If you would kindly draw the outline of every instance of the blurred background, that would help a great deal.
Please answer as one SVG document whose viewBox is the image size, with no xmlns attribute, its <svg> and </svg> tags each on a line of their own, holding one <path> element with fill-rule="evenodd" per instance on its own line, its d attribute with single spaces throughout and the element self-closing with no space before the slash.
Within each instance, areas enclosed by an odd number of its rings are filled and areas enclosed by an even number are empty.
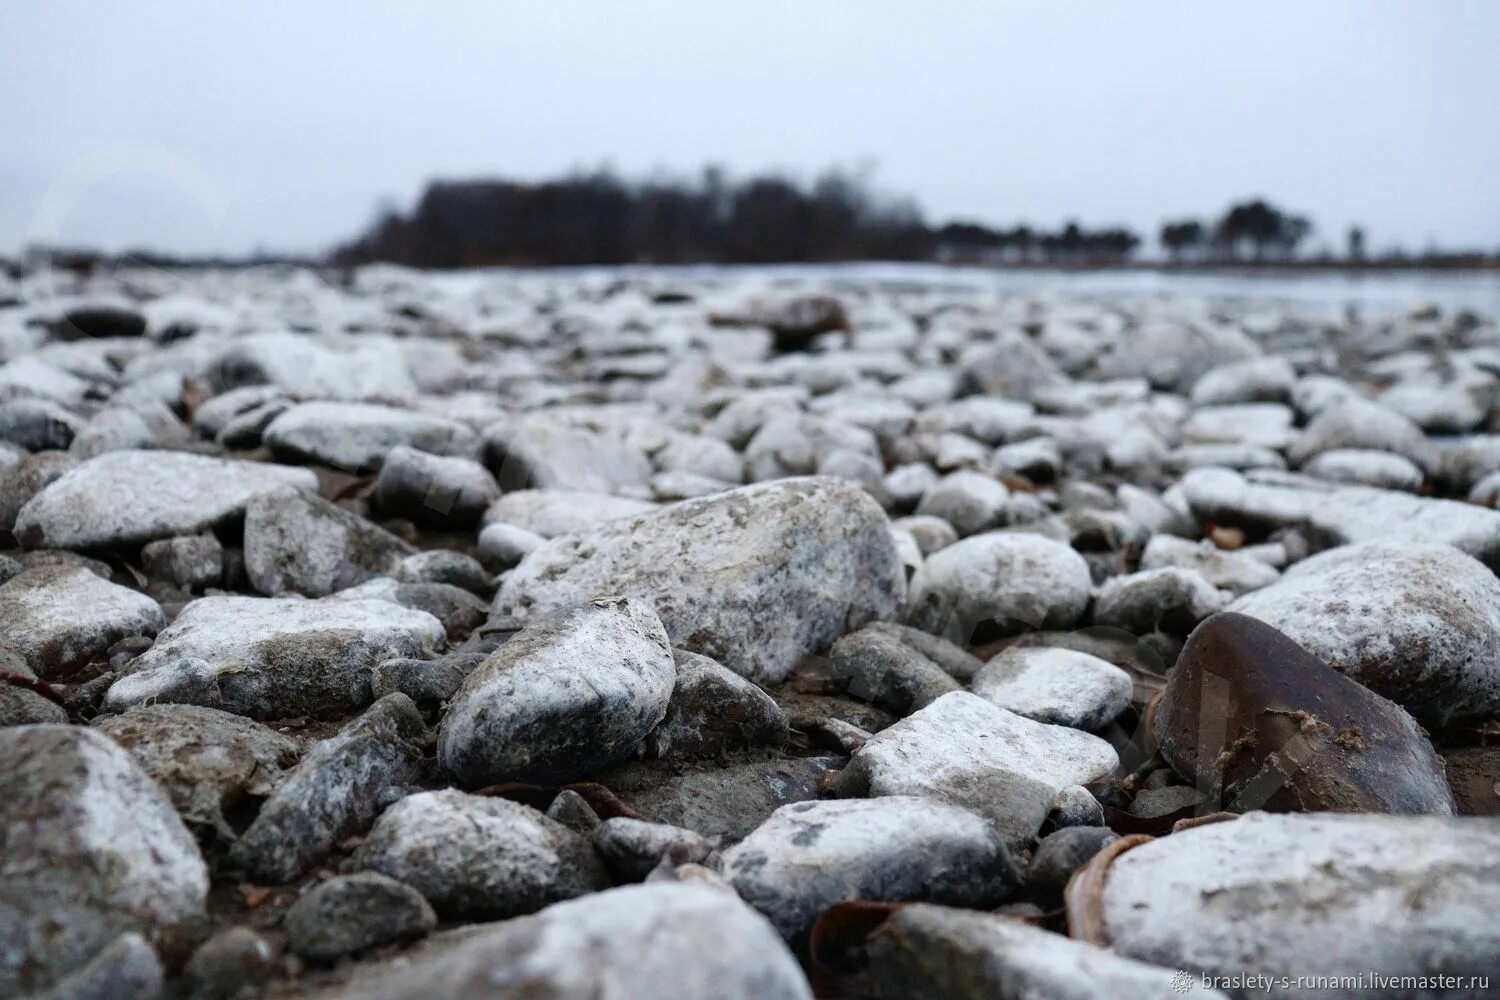
<svg viewBox="0 0 1500 1000">
<path fill-rule="evenodd" d="M 1500 265 L 1500 5 L 1489 0 L 1338 0 L 1231 3 L 609 3 L 89 3 L 5 0 L 0 18 L 0 255 L 105 252 L 161 263 L 204 258 L 376 261 L 432 266 L 910 261 L 1004 269 L 1319 268 L 1492 270 Z"/>
</svg>

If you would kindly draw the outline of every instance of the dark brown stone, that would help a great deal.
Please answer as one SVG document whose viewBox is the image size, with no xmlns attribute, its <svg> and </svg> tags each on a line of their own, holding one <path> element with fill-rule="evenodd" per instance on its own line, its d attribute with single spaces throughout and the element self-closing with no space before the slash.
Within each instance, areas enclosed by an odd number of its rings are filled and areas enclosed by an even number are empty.
<svg viewBox="0 0 1500 1000">
<path fill-rule="evenodd" d="M 1171 674 L 1153 720 L 1162 755 L 1178 773 L 1208 793 L 1207 807 L 1233 810 L 1375 812 L 1406 814 L 1453 814 L 1454 806 L 1441 762 L 1425 734 L 1402 708 L 1335 671 L 1272 626 L 1238 613 L 1219 613 L 1194 630 Z"/>
</svg>

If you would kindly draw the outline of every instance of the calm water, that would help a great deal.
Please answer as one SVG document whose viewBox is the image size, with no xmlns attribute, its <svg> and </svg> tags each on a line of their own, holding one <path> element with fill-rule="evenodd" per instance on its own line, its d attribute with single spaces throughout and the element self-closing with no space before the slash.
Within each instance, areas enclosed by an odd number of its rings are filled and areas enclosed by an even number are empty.
<svg viewBox="0 0 1500 1000">
<path fill-rule="evenodd" d="M 581 269 L 590 273 L 644 273 L 712 279 L 749 277 L 915 283 L 984 288 L 1020 293 L 1056 292 L 1083 295 L 1118 296 L 1179 295 L 1210 299 L 1238 299 L 1283 302 L 1330 308 L 1353 306 L 1375 314 L 1431 303 L 1447 309 L 1469 309 L 1491 315 L 1500 314 L 1500 272 L 1458 271 L 1363 273 L 1310 272 L 1273 274 L 1240 272 L 1192 273 L 1144 270 L 1051 271 L 1042 269 L 1022 271 L 905 263 L 863 263 L 819 265 L 723 266 L 711 265 L 657 268 Z"/>
</svg>

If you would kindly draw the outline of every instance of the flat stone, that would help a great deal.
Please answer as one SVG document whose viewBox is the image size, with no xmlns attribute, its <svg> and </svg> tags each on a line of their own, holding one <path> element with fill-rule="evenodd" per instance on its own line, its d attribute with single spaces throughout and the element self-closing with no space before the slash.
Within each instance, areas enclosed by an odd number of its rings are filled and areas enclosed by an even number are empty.
<svg viewBox="0 0 1500 1000">
<path fill-rule="evenodd" d="M 1295 526 L 1308 532 L 1319 548 L 1361 542 L 1447 543 L 1473 556 L 1492 568 L 1500 566 L 1500 512 L 1462 502 L 1414 496 L 1406 492 L 1333 484 L 1308 477 L 1269 473 L 1246 477 L 1224 469 L 1203 469 L 1189 473 L 1180 483 L 1194 514 L 1204 521 L 1262 531 Z"/>
<path fill-rule="evenodd" d="M 743 899 L 766 915 L 787 940 L 800 943 L 820 913 L 836 903 L 864 900 L 887 902 L 928 901 L 989 908 L 1003 902 L 1020 880 L 998 832 L 977 813 L 922 797 L 888 796 L 879 798 L 794 803 L 781 808 L 741 842 L 723 853 L 723 871 Z"/>
<path fill-rule="evenodd" d="M 441 455 L 476 455 L 478 448 L 478 435 L 466 425 L 440 417 L 384 405 L 347 402 L 310 402 L 295 405 L 274 419 L 264 430 L 264 441 L 279 458 L 319 463 L 352 473 L 366 472 L 378 469 L 387 453 L 401 445 Z"/>
<path fill-rule="evenodd" d="M 262 463 L 214 458 L 185 452 L 122 450 L 108 452 L 72 468 L 27 502 L 16 517 L 15 535 L 28 547 L 81 549 L 140 544 L 161 538 L 200 533 L 242 515 L 251 497 L 284 484 L 314 490 L 318 481 L 310 471 Z"/>
<path fill-rule="evenodd" d="M 139 705 L 122 714 L 97 718 L 93 725 L 131 753 L 139 766 L 166 792 L 180 816 L 193 830 L 231 841 L 236 834 L 227 817 L 235 815 L 242 808 L 270 796 L 300 754 L 300 743 L 266 726 L 234 714 L 196 705 Z"/>
<path fill-rule="evenodd" d="M 588 840 L 529 807 L 500 798 L 476 796 L 450 789 L 407 796 L 385 811 L 358 850 L 355 860 L 360 869 L 379 872 L 416 888 L 442 917 L 455 919 L 501 919 L 535 911 L 554 902 L 607 888 L 610 880 Z"/>
<path fill-rule="evenodd" d="M 915 996 L 942 997 L 946 1000 L 1033 1000 L 1039 998 L 1131 997 L 1141 1000 L 1170 1000 L 1185 995 L 1174 970 L 1121 957 L 1107 950 L 997 914 L 921 904 L 902 908 L 877 929 L 869 941 L 867 978 L 879 1000 L 898 1000 Z M 1222 992 L 1189 984 L 1190 996 L 1226 1000 Z"/>
<path fill-rule="evenodd" d="M 484 436 L 486 461 L 504 492 L 535 489 L 612 494 L 625 487 L 646 487 L 654 470 L 643 452 L 617 437 L 561 425 L 543 415 L 513 423 L 505 422 L 487 427 Z"/>
<path fill-rule="evenodd" d="M 1379 488 L 1412 492 L 1419 490 L 1424 480 L 1424 471 L 1409 459 L 1393 453 L 1366 449 L 1338 449 L 1319 453 L 1303 466 L 1302 471 L 1308 475 L 1331 481 L 1358 484 Z"/>
<path fill-rule="evenodd" d="M 247 505 L 244 528 L 244 556 L 246 573 L 254 589 L 271 597 L 294 592 L 318 598 L 392 572 L 401 560 L 416 550 L 408 543 L 375 524 L 320 497 L 292 487 L 284 487 L 255 496 Z"/>
<path fill-rule="evenodd" d="M 1033 721 L 1091 731 L 1101 730 L 1121 714 L 1129 704 L 1134 687 L 1130 675 L 1118 667 L 1093 655 L 1069 649 L 1015 646 L 1002 651 L 986 663 L 973 679 L 972 692 L 999 706 Z"/>
<path fill-rule="evenodd" d="M 67 676 L 95 659 L 101 658 L 108 648 L 122 638 L 139 635 L 152 636 L 166 623 L 158 603 L 143 594 L 109 582 L 81 567 L 56 566 L 27 569 L 0 584 L 0 621 L 5 622 L 5 643 L 25 658 L 30 669 L 41 678 L 55 679 Z"/>
<path fill-rule="evenodd" d="M 468 676 L 453 697 L 440 729 L 439 756 L 446 770 L 469 788 L 509 781 L 559 784 L 578 779 L 632 754 L 666 714 L 676 675 L 671 648 L 660 620 L 644 602 L 623 598 L 602 598 L 536 618 Z"/>
<path fill-rule="evenodd" d="M 146 544 L 141 554 L 143 568 L 149 577 L 190 589 L 218 585 L 223 577 L 224 555 L 223 546 L 213 534 L 203 534 L 156 540 Z"/>
<path fill-rule="evenodd" d="M 744 676 L 774 682 L 784 678 L 805 652 L 824 650 L 838 636 L 869 621 L 894 617 L 903 606 L 904 577 L 882 510 L 861 489 L 841 480 L 818 477 L 757 485 L 675 505 L 554 540 L 529 554 L 504 582 L 494 603 L 501 614 L 535 614 L 613 593 L 639 598 L 655 608 L 675 646 L 710 656 Z"/>
<path fill-rule="evenodd" d="M 1436 469 L 1438 457 L 1437 449 L 1416 424 L 1392 409 L 1358 397 L 1350 397 L 1327 406 L 1315 416 L 1288 450 L 1288 456 L 1295 465 L 1303 465 L 1320 453 L 1348 449 L 1370 449 L 1398 454 L 1405 457 L 1424 470 Z"/>
<path fill-rule="evenodd" d="M 86 727 L 41 725 L 0 729 L 0 751 L 7 763 L 0 776 L 0 938 L 0 993 L 15 995 L 43 988 L 84 964 L 123 933 L 135 931 L 159 947 L 176 950 L 204 919 L 209 876 L 193 839 L 162 792 L 123 749 L 102 734 Z"/>
<path fill-rule="evenodd" d="M 1270 624 L 1329 666 L 1403 706 L 1422 724 L 1433 730 L 1452 723 L 1491 717 L 1500 711 L 1500 582 L 1484 565 L 1447 545 L 1390 542 L 1342 546 L 1292 566 L 1279 583 L 1240 598 L 1228 609 Z"/>
<path fill-rule="evenodd" d="M 1058 792 L 1064 787 L 1098 781 L 1119 766 L 1115 752 L 1106 741 L 1073 729 L 1033 722 L 999 707 L 973 693 L 957 692 L 941 697 L 926 708 L 874 735 L 853 757 L 838 781 L 839 796 L 923 795 L 973 809 L 993 821 L 1010 847 L 1026 846 L 1041 827 Z"/>
<path fill-rule="evenodd" d="M 726 765 L 716 763 L 682 767 L 671 761 L 629 762 L 601 773 L 596 778 L 639 811 L 646 819 L 690 829 L 706 837 L 729 842 L 743 838 L 783 804 L 816 799 L 820 781 L 843 764 L 842 759 L 833 757 L 740 760 Z"/>
<path fill-rule="evenodd" d="M 619 996 L 713 997 L 717 1000 L 811 1000 L 812 993 L 797 962 L 771 926 L 753 910 L 724 890 L 686 883 L 661 883 L 617 888 L 553 905 L 534 916 L 487 925 L 436 938 L 398 963 L 372 964 L 330 995 L 329 1000 L 455 996 L 494 1000 L 509 996 L 533 996 L 572 1000 Z"/>
<path fill-rule="evenodd" d="M 403 694 L 391 694 L 381 699 L 331 738 L 313 743 L 295 769 L 287 774 L 231 849 L 231 856 L 257 882 L 281 884 L 300 876 L 343 839 L 364 831 L 387 803 L 423 778 L 423 739 L 426 727 L 415 705 Z"/>
<path fill-rule="evenodd" d="M 424 936 L 434 929 L 438 919 L 426 899 L 412 887 L 374 871 L 333 877 L 306 892 L 288 909 L 282 923 L 290 951 L 314 961 L 331 961 L 381 945 Z"/>
<path fill-rule="evenodd" d="M 1175 566 L 1194 572 L 1212 587 L 1239 595 L 1270 585 L 1281 578 L 1278 569 L 1249 554 L 1239 551 L 1221 549 L 1209 540 L 1196 542 L 1166 534 L 1152 536 L 1141 556 L 1140 570 L 1151 570 Z"/>
<path fill-rule="evenodd" d="M 1107 869 L 1100 908 L 1101 927 L 1113 952 L 1170 968 L 1198 970 L 1220 976 L 1242 975 L 1249 969 L 1273 978 L 1267 996 L 1303 996 L 1304 989 L 1278 986 L 1279 977 L 1318 976 L 1409 976 L 1494 974 L 1494 957 L 1500 953 L 1500 929 L 1491 917 L 1500 900 L 1500 826 L 1493 821 L 1436 817 L 1402 817 L 1324 813 L 1305 815 L 1253 813 L 1236 820 L 1203 825 L 1139 845 L 1117 856 Z"/>
<path fill-rule="evenodd" d="M 19 510 L 34 496 L 77 464 L 76 460 L 65 451 L 45 451 L 32 454 L 26 454 L 15 463 L 4 469 L 4 475 L 0 477 L 0 532 L 10 532 L 14 528 Z"/>
<path fill-rule="evenodd" d="M 648 500 L 574 491 L 530 489 L 504 493 L 484 514 L 484 524 L 502 523 L 514 526 L 546 539 L 588 530 L 596 526 L 656 510 L 658 505 Z"/>
<path fill-rule="evenodd" d="M 970 641 L 979 626 L 1008 632 L 1039 628 L 1066 628 L 1080 621 L 1088 604 L 1091 579 L 1086 560 L 1068 545 L 1036 534 L 993 532 L 964 539 L 931 555 L 911 580 L 912 624 L 961 642 Z"/>
<path fill-rule="evenodd" d="M 129 663 L 126 674 L 111 686 L 105 697 L 105 709 L 116 712 L 150 701 L 202 704 L 262 720 L 356 710 L 370 703 L 369 671 L 382 660 L 428 654 L 444 642 L 443 625 L 430 615 L 377 600 L 309 600 L 215 596 L 189 602 L 151 648 Z"/>
</svg>

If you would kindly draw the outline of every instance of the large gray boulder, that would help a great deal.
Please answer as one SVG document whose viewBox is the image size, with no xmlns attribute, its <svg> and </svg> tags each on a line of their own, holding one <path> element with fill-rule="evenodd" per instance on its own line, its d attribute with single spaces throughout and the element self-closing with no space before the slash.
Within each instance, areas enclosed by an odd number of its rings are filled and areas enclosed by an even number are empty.
<svg viewBox="0 0 1500 1000">
<path fill-rule="evenodd" d="M 135 930 L 160 947 L 175 950 L 204 918 L 209 875 L 194 841 L 167 797 L 122 749 L 101 733 L 84 727 L 41 725 L 0 729 L 0 752 L 7 763 L 0 771 L 0 994 L 11 996 L 41 988 L 84 963 L 121 934 Z"/>
<path fill-rule="evenodd" d="M 318 482 L 311 471 L 263 463 L 214 458 L 185 452 L 137 450 L 120 450 L 106 453 L 70 469 L 27 502 L 16 517 L 15 534 L 26 546 L 77 549 L 139 544 L 160 538 L 199 533 L 242 514 L 248 501 L 257 494 L 285 484 L 315 490 Z"/>
<path fill-rule="evenodd" d="M 130 662 L 127 673 L 112 684 L 105 696 L 105 707 L 112 712 L 153 701 L 207 705 L 260 720 L 351 711 L 371 701 L 370 672 L 378 663 L 392 658 L 429 656 L 446 640 L 442 624 L 431 615 L 379 600 L 263 598 L 215 596 L 191 601 L 146 652 Z"/>
<path fill-rule="evenodd" d="M 894 618 L 903 607 L 904 579 L 885 516 L 875 501 L 854 484 L 828 477 L 810 477 L 756 485 L 674 505 L 555 539 L 526 556 L 507 578 L 495 600 L 498 612 L 531 615 L 614 593 L 636 597 L 654 606 L 675 646 L 708 655 L 745 676 L 764 681 L 782 681 L 805 652 L 823 650 L 836 638 L 868 621 Z"/>
<path fill-rule="evenodd" d="M 1298 976 L 1488 976 L 1492 985 L 1500 971 L 1500 926 L 1493 917 L 1500 904 L 1500 819 L 1405 817 L 1348 814 L 1251 814 L 1237 820 L 1208 824 L 1142 844 L 1117 856 L 1108 866 L 1095 916 L 1106 943 L 1118 954 L 1165 966 L 1230 977 L 1251 970 L 1270 977 L 1264 996 L 1306 996 Z M 1367 995 L 1418 997 L 1434 995 L 1416 986 L 1399 986 Z M 1467 988 L 1451 995 L 1482 997 L 1484 991 Z"/>
<path fill-rule="evenodd" d="M 631 755 L 666 713 L 677 677 L 671 648 L 661 622 L 646 604 L 626 598 L 602 598 L 543 616 L 499 648 L 466 678 L 452 699 L 442 725 L 438 750 L 443 766 L 463 784 L 472 788 L 507 781 L 564 784 Z"/>
<path fill-rule="evenodd" d="M 161 608 L 150 597 L 107 581 L 81 566 L 56 565 L 25 570 L 0 585 L 0 622 L 4 622 L 3 642 L 21 655 L 34 673 L 49 680 L 67 676 L 103 654 L 115 642 L 128 636 L 153 636 L 166 623 Z"/>
</svg>

